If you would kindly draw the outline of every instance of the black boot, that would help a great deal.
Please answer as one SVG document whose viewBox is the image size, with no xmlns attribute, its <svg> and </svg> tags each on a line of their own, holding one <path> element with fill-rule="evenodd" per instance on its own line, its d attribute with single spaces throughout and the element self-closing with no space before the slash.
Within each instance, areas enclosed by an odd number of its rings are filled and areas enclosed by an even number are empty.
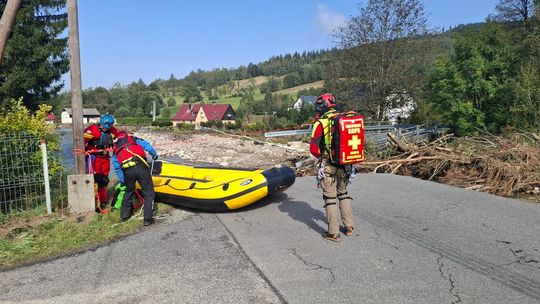
<svg viewBox="0 0 540 304">
<path fill-rule="evenodd" d="M 149 219 L 151 220 L 144 220 L 144 226 L 149 226 L 153 224 L 154 224 L 154 219 Z"/>
</svg>

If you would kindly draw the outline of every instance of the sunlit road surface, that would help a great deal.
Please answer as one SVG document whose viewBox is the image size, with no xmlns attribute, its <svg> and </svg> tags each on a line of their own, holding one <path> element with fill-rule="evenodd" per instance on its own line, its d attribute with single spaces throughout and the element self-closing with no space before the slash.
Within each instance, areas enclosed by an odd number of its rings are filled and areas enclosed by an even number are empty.
<svg viewBox="0 0 540 304">
<path fill-rule="evenodd" d="M 379 174 L 358 175 L 349 188 L 356 220 L 354 236 L 349 237 L 342 235 L 340 244 L 325 240 L 320 236 L 326 230 L 325 217 L 321 195 L 312 177 L 298 178 L 293 186 L 284 193 L 271 197 L 245 210 L 228 213 L 195 213 L 178 210 L 179 218 L 167 218 L 137 234 L 93 250 L 55 260 L 15 269 L 0 273 L 0 303 L 309 303 L 540 303 L 540 205 L 498 197 L 407 177 Z"/>
</svg>

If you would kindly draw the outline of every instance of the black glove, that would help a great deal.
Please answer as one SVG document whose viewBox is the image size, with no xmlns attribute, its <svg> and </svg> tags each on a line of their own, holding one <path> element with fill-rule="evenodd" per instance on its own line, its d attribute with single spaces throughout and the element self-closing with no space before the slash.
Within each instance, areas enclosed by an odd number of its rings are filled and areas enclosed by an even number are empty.
<svg viewBox="0 0 540 304">
<path fill-rule="evenodd" d="M 153 156 L 152 157 L 153 160 L 157 160 L 158 159 L 158 155 L 156 154 L 157 155 Z"/>
</svg>

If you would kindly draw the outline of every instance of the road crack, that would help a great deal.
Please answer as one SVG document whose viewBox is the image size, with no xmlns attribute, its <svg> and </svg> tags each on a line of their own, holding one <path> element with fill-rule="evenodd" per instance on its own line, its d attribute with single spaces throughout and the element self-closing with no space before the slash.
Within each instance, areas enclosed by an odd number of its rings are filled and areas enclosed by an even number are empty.
<svg viewBox="0 0 540 304">
<path fill-rule="evenodd" d="M 456 300 L 451 302 L 453 303 L 452 304 L 462 303 L 462 300 L 459 294 L 456 290 L 456 286 L 455 285 L 456 283 L 453 278 L 449 267 L 446 267 L 446 271 L 442 268 L 444 268 L 443 257 L 439 256 L 437 259 L 438 268 L 440 276 L 444 279 L 449 282 L 450 286 L 449 292 Z"/>
<path fill-rule="evenodd" d="M 440 209 L 436 210 L 436 212 L 438 215 L 443 212 L 452 210 L 458 208 L 460 204 L 464 202 L 467 199 L 463 199 L 453 203 L 447 204 Z"/>
<path fill-rule="evenodd" d="M 516 264 L 519 264 L 531 267 L 540 269 L 540 263 L 538 260 L 530 258 L 524 252 L 524 250 L 520 249 L 514 249 L 509 246 L 506 246 L 511 244 L 511 242 L 507 241 L 501 241 L 497 240 L 495 241 L 501 243 L 505 244 L 504 247 L 510 251 L 515 259 L 513 262 L 497 265 L 497 267 L 508 266 Z"/>
<path fill-rule="evenodd" d="M 330 275 L 332 279 L 331 278 L 331 283 L 334 283 L 336 279 L 333 271 L 331 268 L 327 267 L 317 264 L 307 261 L 301 256 L 297 253 L 296 249 L 292 248 L 288 248 L 293 254 L 296 258 L 302 262 L 307 266 L 312 268 L 314 270 L 326 270 Z"/>
</svg>

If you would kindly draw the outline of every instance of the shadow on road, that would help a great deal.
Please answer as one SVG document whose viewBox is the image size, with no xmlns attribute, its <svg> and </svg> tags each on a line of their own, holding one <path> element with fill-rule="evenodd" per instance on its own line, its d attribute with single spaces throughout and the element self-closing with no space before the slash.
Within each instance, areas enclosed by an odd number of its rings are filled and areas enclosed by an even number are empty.
<svg viewBox="0 0 540 304">
<path fill-rule="evenodd" d="M 280 201 L 279 210 L 288 214 L 292 218 L 307 225 L 308 227 L 321 234 L 326 232 L 326 228 L 320 226 L 318 222 L 322 221 L 324 224 L 326 220 L 325 214 L 321 211 L 313 208 L 307 203 L 302 201 L 292 201 L 286 197 Z"/>
</svg>

